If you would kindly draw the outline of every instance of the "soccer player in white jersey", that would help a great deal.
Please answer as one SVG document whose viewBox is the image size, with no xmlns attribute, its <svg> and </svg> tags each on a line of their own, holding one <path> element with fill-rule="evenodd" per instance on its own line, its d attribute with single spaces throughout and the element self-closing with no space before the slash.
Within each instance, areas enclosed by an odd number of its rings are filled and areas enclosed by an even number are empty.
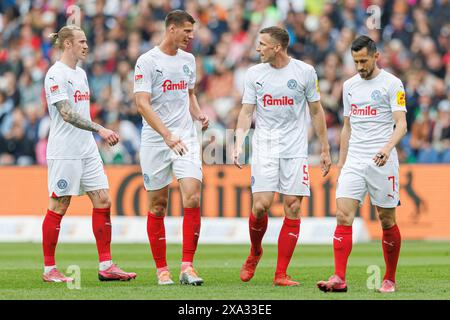
<svg viewBox="0 0 450 320">
<path fill-rule="evenodd" d="M 396 291 L 395 276 L 401 243 L 401 237 L 395 218 L 396 207 L 399 203 L 399 164 L 395 147 L 407 131 L 405 92 L 401 80 L 384 70 L 378 68 L 376 62 L 379 57 L 379 53 L 373 40 L 366 36 L 359 36 L 352 44 L 351 50 L 355 65 L 358 73 L 343 83 L 344 124 L 341 134 L 340 154 L 338 165 L 340 172 L 336 194 L 337 208 L 337 225 L 333 239 L 335 274 L 330 277 L 328 281 L 321 281 L 317 283 L 319 289 L 326 292 L 347 292 L 347 285 L 345 279 L 348 258 L 352 248 L 352 224 L 358 207 L 368 191 L 371 202 L 376 208 L 380 219 L 383 232 L 382 245 L 386 268 L 386 272 L 379 292 L 386 293 Z"/>
<path fill-rule="evenodd" d="M 200 193 L 202 178 L 202 166 L 200 158 L 200 148 L 193 120 L 201 122 L 204 129 L 208 127 L 208 117 L 200 110 L 194 90 L 196 79 L 196 66 L 194 56 L 184 50 L 193 37 L 193 28 L 195 21 L 186 11 L 174 10 L 169 13 L 165 20 L 165 36 L 160 44 L 142 55 L 136 61 L 134 88 L 136 103 L 143 120 L 140 156 L 144 185 L 148 195 L 147 232 L 153 257 L 156 265 L 158 284 L 163 285 L 174 284 L 166 260 L 166 244 L 164 218 L 166 213 L 168 201 L 168 186 L 172 181 L 172 172 L 179 181 L 184 209 L 183 226 L 183 238 L 181 272 L 179 278 L 181 284 L 201 285 L 203 281 L 193 267 L 193 261 L 199 237 L 201 221 L 200 204 Z"/>
<path fill-rule="evenodd" d="M 129 280 L 135 278 L 137 274 L 125 272 L 112 262 L 110 249 L 111 235 L 111 225 L 110 212 L 111 200 L 108 191 L 109 187 L 102 163 L 92 132 L 95 132 L 111 146 L 115 145 L 119 140 L 118 134 L 91 121 L 90 114 L 90 93 L 86 74 L 84 70 L 77 66 L 78 60 L 85 60 L 88 52 L 88 47 L 85 34 L 79 27 L 72 25 L 63 27 L 58 33 L 52 33 L 51 38 L 53 44 L 63 51 L 61 58 L 48 71 L 45 78 L 45 91 L 51 122 L 47 151 L 48 175 L 49 207 L 42 226 L 43 237 L 44 269 L 43 280 L 47 282 L 68 282 L 73 280 L 59 272 L 55 263 L 55 253 L 61 221 L 69 206 L 71 197 L 87 193 L 93 205 L 92 225 L 99 256 L 99 279 L 103 281 L 118 280 Z"/>
<path fill-rule="evenodd" d="M 307 153 L 308 144 L 307 135 L 308 128 L 307 111 L 307 103 L 313 125 L 321 144 L 321 165 L 323 177 L 327 174 L 331 164 L 324 113 L 321 105 L 316 72 L 312 66 L 287 55 L 289 40 L 287 31 L 278 27 L 270 27 L 260 30 L 258 50 L 262 63 L 252 67 L 246 72 L 244 93 L 242 101 L 243 105 L 237 121 L 236 142 L 234 153 L 234 164 L 240 168 L 239 157 L 242 152 L 242 142 L 252 122 L 253 114 L 256 108 L 256 117 L 255 130 L 252 143 L 253 150 L 251 169 L 251 184 L 253 196 L 252 212 L 249 219 L 249 230 L 251 242 L 250 254 L 241 269 L 240 278 L 245 282 L 250 280 L 254 275 L 256 267 L 263 253 L 261 244 L 268 222 L 267 212 L 271 206 L 275 191 L 283 194 L 285 218 L 278 239 L 278 255 L 276 271 L 273 283 L 279 286 L 295 286 L 300 284 L 290 279 L 286 272 L 299 237 L 300 225 L 300 209 L 302 198 L 310 195 Z"/>
</svg>

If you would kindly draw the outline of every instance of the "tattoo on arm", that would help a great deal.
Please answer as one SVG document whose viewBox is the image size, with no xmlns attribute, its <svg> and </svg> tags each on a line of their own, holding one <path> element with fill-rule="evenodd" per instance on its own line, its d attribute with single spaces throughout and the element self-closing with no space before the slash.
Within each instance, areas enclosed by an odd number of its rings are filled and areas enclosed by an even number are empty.
<svg viewBox="0 0 450 320">
<path fill-rule="evenodd" d="M 58 111 L 64 120 L 65 121 L 73 125 L 78 128 L 85 130 L 95 132 L 97 132 L 103 127 L 98 124 L 82 117 L 81 115 L 73 111 L 67 100 L 63 100 L 56 103 L 55 104 Z"/>
</svg>

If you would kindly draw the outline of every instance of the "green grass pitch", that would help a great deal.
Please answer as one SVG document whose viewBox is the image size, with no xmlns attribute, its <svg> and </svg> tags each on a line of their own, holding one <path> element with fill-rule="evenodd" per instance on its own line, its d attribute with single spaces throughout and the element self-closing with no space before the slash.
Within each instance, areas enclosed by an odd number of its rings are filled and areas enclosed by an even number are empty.
<svg viewBox="0 0 450 320">
<path fill-rule="evenodd" d="M 239 278 L 239 270 L 248 253 L 249 245 L 208 245 L 200 244 L 196 255 L 195 266 L 205 283 L 202 287 L 183 286 L 179 284 L 161 287 L 156 284 L 155 269 L 148 244 L 112 244 L 112 250 L 114 261 L 125 270 L 137 272 L 137 279 L 127 282 L 100 282 L 97 277 L 97 257 L 95 244 L 59 244 L 57 250 L 57 265 L 64 273 L 69 265 L 78 265 L 81 270 L 81 289 L 69 289 L 65 283 L 45 283 L 41 280 L 42 264 L 41 244 L 32 243 L 0 243 L 0 299 L 102 299 L 201 300 L 209 299 L 228 300 L 248 299 L 253 300 L 354 299 L 434 299 L 450 299 L 450 242 L 423 242 L 407 241 L 403 242 L 397 274 L 398 293 L 382 295 L 367 287 L 367 282 L 373 284 L 372 279 L 377 275 L 371 271 L 380 268 L 382 278 L 384 271 L 384 263 L 380 241 L 367 244 L 355 244 L 349 260 L 347 279 L 349 289 L 348 293 L 322 293 L 315 287 L 316 281 L 325 279 L 334 272 L 332 247 L 328 245 L 298 245 L 287 273 L 302 284 L 298 287 L 273 287 L 272 281 L 276 263 L 277 245 L 264 245 L 264 254 L 254 278 L 248 283 L 241 282 Z M 179 264 L 181 253 L 181 245 L 168 245 L 167 251 L 168 261 L 174 280 L 178 280 Z"/>
</svg>

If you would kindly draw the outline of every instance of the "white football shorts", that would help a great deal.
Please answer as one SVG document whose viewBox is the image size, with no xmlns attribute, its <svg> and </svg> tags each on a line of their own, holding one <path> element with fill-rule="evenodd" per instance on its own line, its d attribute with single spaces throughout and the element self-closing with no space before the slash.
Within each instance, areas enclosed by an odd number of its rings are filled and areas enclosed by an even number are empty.
<svg viewBox="0 0 450 320">
<path fill-rule="evenodd" d="M 276 192 L 287 195 L 310 196 L 310 183 L 307 158 L 280 158 L 258 157 L 256 162 L 256 157 L 252 157 L 251 174 L 251 183 L 252 193 L 261 192 Z"/>
<path fill-rule="evenodd" d="M 341 171 L 338 181 L 336 193 L 336 198 L 349 198 L 359 200 L 361 206 L 368 191 L 372 205 L 384 208 L 394 208 L 398 206 L 399 202 L 399 165 L 397 161 L 388 161 L 384 166 L 380 167 L 373 162 L 364 163 L 360 162 L 349 162 L 347 161 Z"/>
<path fill-rule="evenodd" d="M 202 182 L 202 164 L 200 158 L 200 148 L 198 143 L 191 143 L 187 145 L 188 153 L 182 156 L 176 155 L 174 151 L 167 146 L 141 146 L 140 153 L 140 163 L 143 176 L 145 189 L 148 191 L 153 190 L 158 190 L 163 188 L 171 183 L 173 179 L 173 173 L 178 180 L 184 178 L 194 178 Z"/>
<path fill-rule="evenodd" d="M 83 195 L 85 192 L 104 189 L 109 189 L 108 180 L 103 167 L 103 162 L 99 156 L 85 159 L 73 159 L 67 160 L 63 159 L 51 159 L 47 160 L 48 166 L 48 189 L 50 197 L 71 196 Z"/>
</svg>

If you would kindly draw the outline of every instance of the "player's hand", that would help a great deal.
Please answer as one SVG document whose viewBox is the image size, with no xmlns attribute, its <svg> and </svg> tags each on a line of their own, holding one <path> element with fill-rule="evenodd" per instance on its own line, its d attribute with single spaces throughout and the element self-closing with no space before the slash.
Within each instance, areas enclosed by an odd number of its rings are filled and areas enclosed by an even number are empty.
<svg viewBox="0 0 450 320">
<path fill-rule="evenodd" d="M 331 164 L 331 159 L 329 151 L 323 151 L 320 156 L 320 160 L 322 175 L 324 177 L 327 175 L 330 170 Z"/>
<path fill-rule="evenodd" d="M 381 166 L 385 165 L 389 157 L 389 152 L 384 149 L 381 149 L 373 158 L 373 160 L 377 166 Z"/>
<path fill-rule="evenodd" d="M 233 152 L 233 161 L 234 165 L 238 167 L 240 169 L 242 169 L 242 165 L 239 163 L 239 159 L 241 152 L 242 154 L 242 149 L 240 148 L 235 148 Z"/>
<path fill-rule="evenodd" d="M 182 156 L 188 152 L 188 149 L 185 144 L 181 141 L 180 137 L 177 136 L 172 134 L 167 135 L 169 136 L 164 137 L 164 140 L 167 145 L 178 155 Z"/>
<path fill-rule="evenodd" d="M 103 139 L 111 146 L 112 146 L 116 145 L 119 141 L 119 135 L 115 132 L 109 129 L 103 128 L 101 128 L 98 132 L 98 133 L 102 139 Z"/>
<path fill-rule="evenodd" d="M 199 122 L 200 120 L 202 124 L 202 130 L 204 130 L 208 128 L 209 124 L 209 119 L 207 115 L 203 114 L 201 114 L 198 118 Z"/>
</svg>

